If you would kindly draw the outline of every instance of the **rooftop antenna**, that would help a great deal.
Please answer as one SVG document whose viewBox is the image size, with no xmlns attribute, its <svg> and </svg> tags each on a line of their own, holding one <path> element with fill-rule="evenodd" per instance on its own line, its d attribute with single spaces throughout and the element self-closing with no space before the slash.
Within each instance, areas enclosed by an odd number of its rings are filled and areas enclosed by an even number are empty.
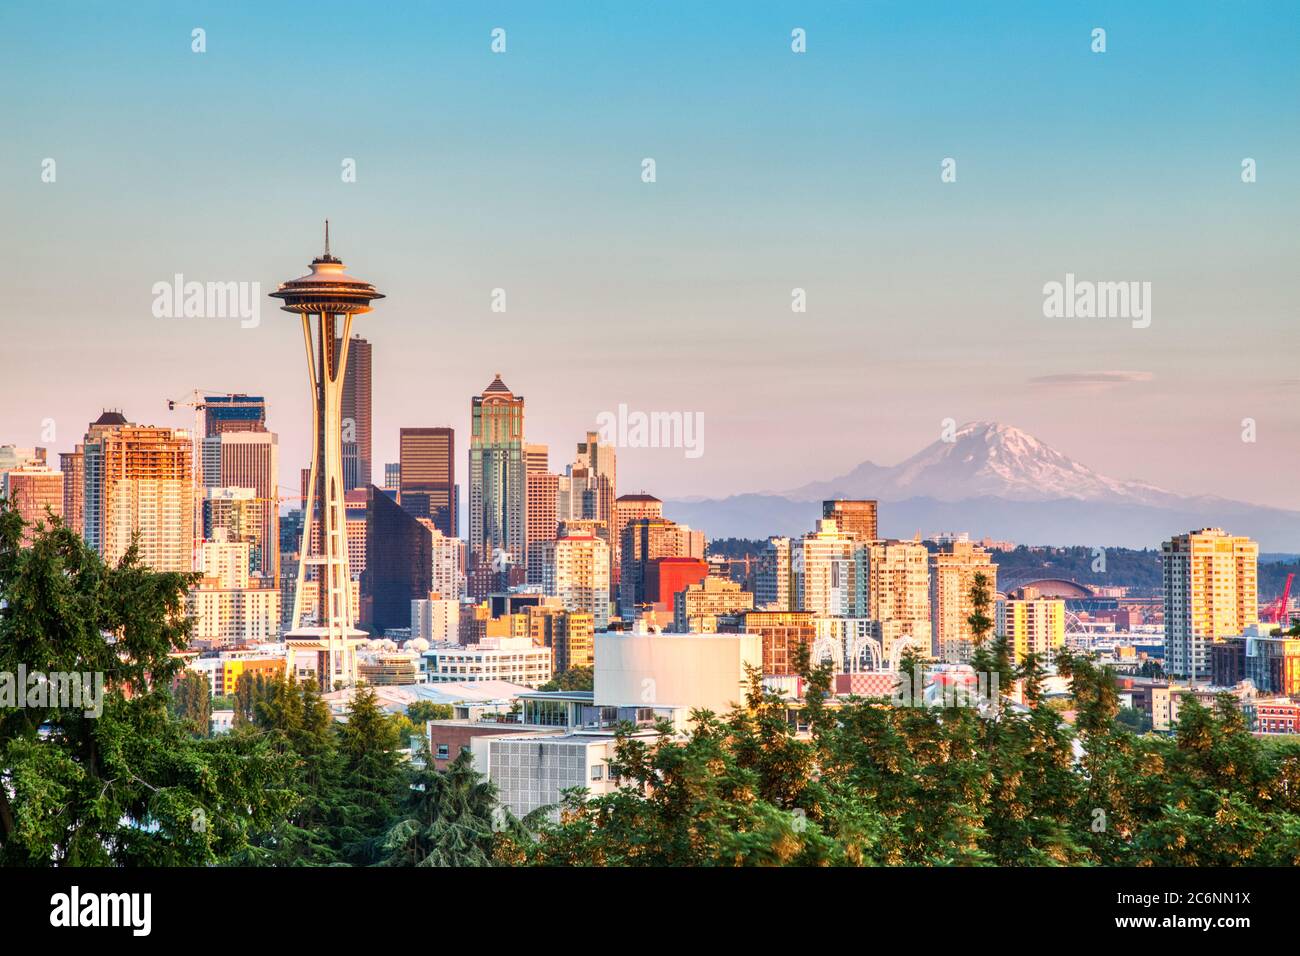
<svg viewBox="0 0 1300 956">
<path fill-rule="evenodd" d="M 330 258 L 329 237 L 329 220 L 325 219 L 325 257 Z"/>
</svg>

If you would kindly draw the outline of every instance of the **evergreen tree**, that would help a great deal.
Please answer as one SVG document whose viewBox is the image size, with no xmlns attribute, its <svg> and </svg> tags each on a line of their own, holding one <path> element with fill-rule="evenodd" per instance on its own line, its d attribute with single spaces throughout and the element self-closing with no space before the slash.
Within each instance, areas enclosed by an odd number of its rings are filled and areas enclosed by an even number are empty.
<svg viewBox="0 0 1300 956">
<path fill-rule="evenodd" d="M 114 568 L 109 566 L 75 534 L 55 519 L 24 545 L 22 517 L 0 502 L 0 673 L 86 674 L 102 680 L 103 697 L 95 706 L 61 707 L 58 700 L 0 710 L 0 865 L 131 866 L 205 865 L 229 859 L 246 848 L 250 832 L 282 815 L 293 801 L 284 784 L 289 768 L 265 742 L 246 738 L 199 739 L 169 712 L 170 688 L 182 665 L 173 652 L 186 647 L 190 625 L 183 611 L 189 575 L 155 572 L 142 565 L 134 545 Z"/>
<path fill-rule="evenodd" d="M 518 823 L 497 804 L 495 787 L 474 770 L 471 757 L 466 753 L 459 754 L 444 771 L 434 770 L 426 748 L 423 754 L 423 767 L 413 774 L 406 794 L 401 803 L 400 816 L 392 823 L 383 840 L 381 866 L 493 866 L 498 831 L 513 833 L 516 842 L 526 839 Z"/>
</svg>

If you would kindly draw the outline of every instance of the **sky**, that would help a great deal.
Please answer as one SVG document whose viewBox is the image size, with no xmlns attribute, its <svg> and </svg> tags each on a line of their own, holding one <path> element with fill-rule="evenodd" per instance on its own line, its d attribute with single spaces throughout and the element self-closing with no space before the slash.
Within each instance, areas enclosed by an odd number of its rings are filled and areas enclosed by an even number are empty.
<svg viewBox="0 0 1300 956">
<path fill-rule="evenodd" d="M 299 324 L 266 296 L 321 252 L 321 220 L 331 219 L 333 252 L 388 296 L 354 326 L 373 343 L 376 481 L 402 426 L 454 425 L 463 482 L 470 399 L 498 374 L 525 399 L 527 440 L 551 445 L 552 470 L 561 470 L 599 414 L 619 408 L 703 415 L 703 450 L 620 448 L 619 488 L 668 498 L 785 489 L 844 473 L 863 460 L 892 465 L 939 438 L 944 419 L 1014 424 L 1102 473 L 1176 490 L 1299 509 L 1294 477 L 1300 462 L 1300 310 L 1293 290 L 1300 269 L 1300 4 L 1286 3 L 415 3 L 253 2 L 92 4 L 9 0 L 0 10 L 0 250 L 7 296 L 0 346 L 0 442 L 68 450 L 106 406 L 141 424 L 191 426 L 193 415 L 165 407 L 194 390 L 265 394 L 281 447 L 281 484 L 291 489 L 309 454 L 309 397 Z M 1069 274 L 1088 280 L 1151 282 L 1151 323 L 1043 316 L 1043 286 Z M 261 283 L 260 319 L 155 317 L 153 287 L 179 273 L 188 281 Z M 1256 182 L 1242 183 L 1242 159 L 1255 160 Z M 793 29 L 806 31 L 806 53 L 791 51 Z M 792 289 L 804 289 L 807 311 L 792 312 Z M 1092 52 L 1096 27 L 1106 29 L 1106 52 Z M 493 312 L 493 289 L 505 289 L 506 312 Z M 206 52 L 193 52 L 193 29 L 205 30 Z M 956 181 L 940 179 L 946 158 L 956 160 Z M 491 51 L 496 28 L 505 30 L 505 53 Z"/>
</svg>

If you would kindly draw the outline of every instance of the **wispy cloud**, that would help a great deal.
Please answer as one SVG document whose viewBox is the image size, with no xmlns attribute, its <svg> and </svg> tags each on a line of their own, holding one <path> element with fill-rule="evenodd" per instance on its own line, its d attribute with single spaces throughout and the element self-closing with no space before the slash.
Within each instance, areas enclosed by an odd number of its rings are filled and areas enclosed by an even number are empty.
<svg viewBox="0 0 1300 956">
<path fill-rule="evenodd" d="M 1098 387 L 1114 386 L 1151 381 L 1154 377 L 1152 372 L 1125 370 L 1109 370 L 1066 373 L 1034 377 L 1029 380 L 1032 385 L 1055 386 L 1075 386 Z"/>
</svg>

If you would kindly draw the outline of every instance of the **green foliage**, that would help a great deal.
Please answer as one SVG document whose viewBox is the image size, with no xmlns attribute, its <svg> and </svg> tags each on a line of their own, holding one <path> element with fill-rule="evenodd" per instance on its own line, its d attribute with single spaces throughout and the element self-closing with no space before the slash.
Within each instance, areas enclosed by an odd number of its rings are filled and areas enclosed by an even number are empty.
<svg viewBox="0 0 1300 956">
<path fill-rule="evenodd" d="M 430 720 L 449 720 L 453 718 L 454 714 L 452 706 L 448 704 L 442 704 L 421 700 L 411 703 L 406 709 L 406 715 L 419 726 Z"/>
<path fill-rule="evenodd" d="M 427 758 L 409 764 L 400 752 L 415 724 L 442 712 L 414 705 L 411 716 L 386 716 L 369 687 L 358 688 L 343 721 L 335 720 L 315 685 L 245 674 L 233 694 L 236 729 L 220 738 L 206 737 L 211 703 L 203 677 L 179 671 L 188 629 L 182 606 L 187 577 L 142 568 L 134 550 L 112 569 L 55 520 L 24 547 L 19 516 L 0 507 L 0 672 L 100 672 L 105 688 L 102 715 L 49 705 L 0 709 L 0 865 L 146 866 L 240 864 L 281 866 L 692 865 L 1048 865 L 1171 866 L 1300 865 L 1300 739 L 1259 740 L 1227 694 L 1208 707 L 1186 696 L 1173 734 L 1150 734 L 1144 717 L 1120 706 L 1113 673 L 1092 660 L 1060 651 L 1055 663 L 1072 688 L 1073 725 L 1042 694 L 1044 670 L 1033 654 L 1016 667 L 1005 638 L 992 633 L 988 582 L 977 580 L 970 623 L 978 637 L 974 666 L 997 674 L 1003 695 L 986 707 L 927 708 L 831 697 L 829 665 L 811 666 L 806 647 L 796 653 L 806 692 L 797 706 L 763 690 L 759 675 L 751 672 L 745 701 L 726 715 L 695 712 L 688 731 L 620 729 L 609 770 L 617 786 L 608 793 L 568 792 L 561 805 L 515 820 L 464 752 L 443 772 Z M 908 676 L 924 663 L 908 652 L 901 665 Z M 1018 681 L 1025 707 L 1007 698 Z M 591 679 L 575 668 L 565 682 Z"/>
<path fill-rule="evenodd" d="M 594 684 L 594 671 L 592 667 L 571 667 L 554 676 L 552 680 L 541 686 L 538 690 L 547 691 L 592 691 Z"/>
<path fill-rule="evenodd" d="M 79 537 L 54 519 L 23 546 L 21 517 L 0 503 L 0 672 L 73 672 L 103 677 L 102 714 L 88 716 L 83 708 L 17 707 L 0 711 L 0 865 L 143 866 L 206 865 L 229 859 L 247 848 L 251 832 L 283 815 L 292 800 L 283 783 L 289 769 L 265 742 L 247 738 L 204 739 L 193 734 L 194 725 L 172 717 L 170 685 L 182 666 L 172 652 L 185 647 L 189 625 L 182 610 L 188 575 L 156 573 L 141 565 L 134 546 L 115 568 L 107 566 Z"/>
<path fill-rule="evenodd" d="M 207 678 L 196 672 L 188 670 L 179 675 L 173 692 L 172 713 L 198 737 L 210 737 L 212 709 L 211 689 Z"/>
<path fill-rule="evenodd" d="M 495 847 L 499 840 L 527 840 L 520 822 L 497 804 L 495 787 L 474 770 L 470 756 L 462 752 L 444 771 L 434 770 L 425 750 L 422 762 L 425 768 L 414 773 L 402 803 L 400 816 L 392 822 L 383 840 L 381 865 L 422 867 L 439 866 L 488 866 L 494 863 Z"/>
</svg>

